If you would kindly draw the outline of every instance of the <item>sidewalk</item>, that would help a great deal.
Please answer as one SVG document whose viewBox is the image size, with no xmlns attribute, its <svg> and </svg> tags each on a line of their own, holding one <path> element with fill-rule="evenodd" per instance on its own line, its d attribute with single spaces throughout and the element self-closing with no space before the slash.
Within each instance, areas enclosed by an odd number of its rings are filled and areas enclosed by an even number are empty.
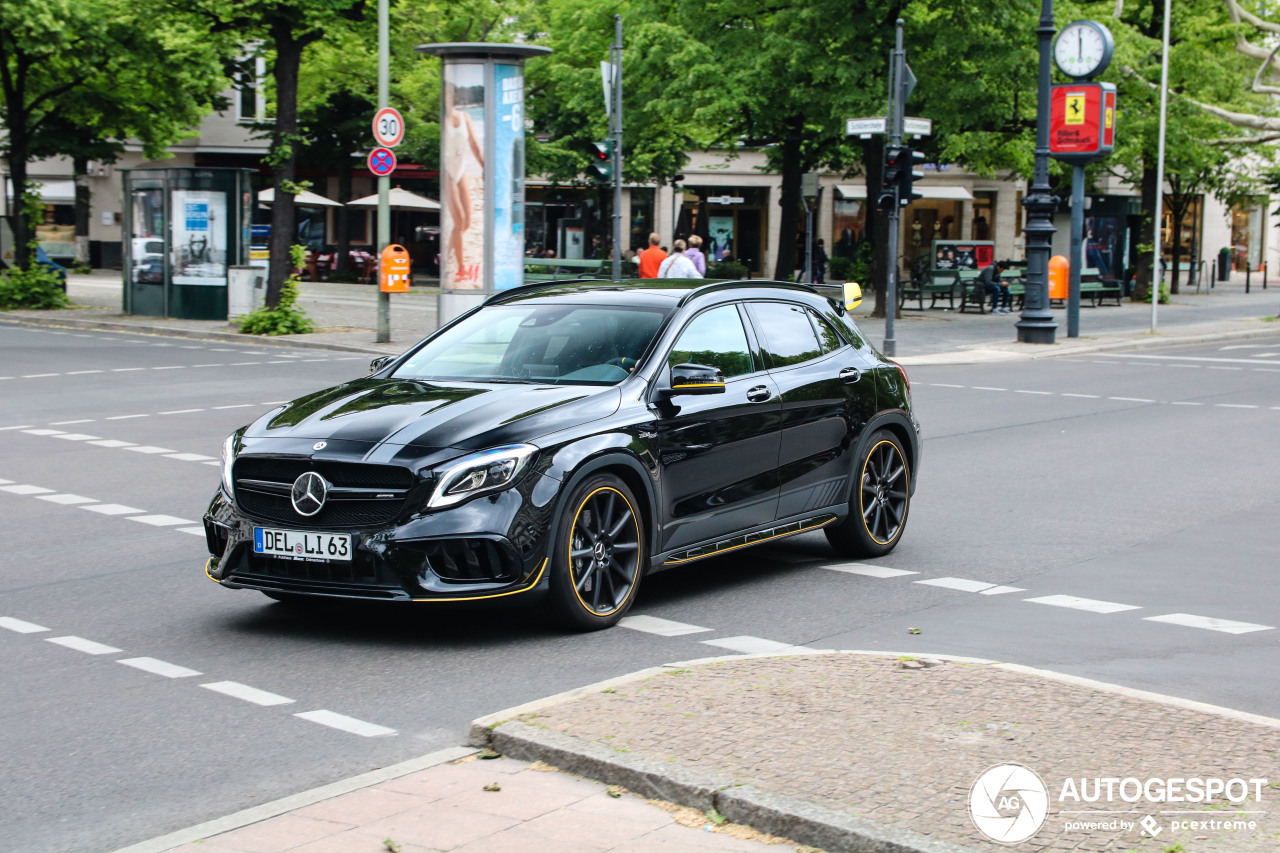
<svg viewBox="0 0 1280 853">
<path fill-rule="evenodd" d="M 940 309 L 906 310 L 895 325 L 898 359 L 904 365 L 972 363 L 1050 357 L 1110 349 L 1240 339 L 1280 332 L 1280 326 L 1260 319 L 1280 314 L 1280 281 L 1264 290 L 1256 276 L 1247 295 L 1243 274 L 1206 292 L 1176 294 L 1169 305 L 1158 305 L 1158 334 L 1151 335 L 1151 305 L 1125 302 L 1120 306 L 1081 307 L 1079 338 L 1067 339 L 1065 310 L 1052 309 L 1059 326 L 1054 345 L 1016 343 L 1016 315 L 982 315 Z M 391 343 L 375 343 L 376 289 L 370 285 L 302 282 L 300 304 L 321 329 L 317 334 L 270 337 L 272 345 L 339 349 L 376 355 L 400 353 L 436 328 L 436 288 L 417 286 L 410 293 L 391 295 Z M 119 271 L 100 270 L 90 275 L 68 275 L 68 291 L 79 310 L 0 312 L 0 317 L 33 324 L 70 326 L 261 344 L 265 339 L 239 334 L 235 327 L 223 321 L 178 320 L 121 314 L 121 279 Z M 873 343 L 882 345 L 885 333 L 884 321 L 871 318 L 872 298 L 856 311 L 858 324 Z"/>
</svg>

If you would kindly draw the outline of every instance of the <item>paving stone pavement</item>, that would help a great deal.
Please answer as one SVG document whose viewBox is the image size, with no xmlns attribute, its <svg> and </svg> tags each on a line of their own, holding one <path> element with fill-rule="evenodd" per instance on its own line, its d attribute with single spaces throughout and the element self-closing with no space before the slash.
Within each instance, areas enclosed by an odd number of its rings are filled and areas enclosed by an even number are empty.
<svg viewBox="0 0 1280 853">
<path fill-rule="evenodd" d="M 664 804 L 665 808 L 615 789 L 615 798 L 603 784 L 509 758 L 477 760 L 475 755 L 360 789 L 218 835 L 170 849 L 186 853 L 433 853 L 438 850 L 465 853 L 770 853 L 795 850 L 797 846 L 739 827 L 723 826 L 707 831 L 705 815 Z"/>
<path fill-rule="evenodd" d="M 1037 771 L 1049 790 L 1049 814 L 1038 836 L 1015 847 L 1020 851 L 1186 851 L 1190 853 L 1275 853 L 1280 842 L 1280 721 L 1269 725 L 1130 695 L 1132 691 L 1101 690 L 988 664 L 948 661 L 923 669 L 904 669 L 897 658 L 866 653 L 734 659 L 677 669 L 520 716 L 518 720 L 619 751 L 802 800 L 976 850 L 1010 849 L 987 841 L 976 831 L 968 812 L 970 789 L 978 775 L 995 764 L 1018 763 Z M 1157 804 L 1140 802 L 1058 802 L 1065 780 L 1084 777 L 1269 779 L 1260 803 Z M 1071 821 L 1139 820 L 1151 813 L 1163 827 L 1155 839 L 1141 836 L 1139 827 L 1124 831 L 1068 829 Z M 1257 828 L 1237 831 L 1173 829 L 1171 820 L 1253 820 Z"/>
</svg>

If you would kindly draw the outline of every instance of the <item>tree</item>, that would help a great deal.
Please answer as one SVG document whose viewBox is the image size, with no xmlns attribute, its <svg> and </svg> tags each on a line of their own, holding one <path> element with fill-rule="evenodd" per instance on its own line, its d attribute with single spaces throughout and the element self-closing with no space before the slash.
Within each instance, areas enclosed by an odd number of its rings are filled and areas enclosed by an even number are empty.
<svg viewBox="0 0 1280 853">
<path fill-rule="evenodd" d="M 125 138 L 138 138 L 152 157 L 185 134 L 217 100 L 217 92 L 225 85 L 214 41 L 192 30 L 189 21 L 147 0 L 42 0 L 38 3 L 0 3 L 0 94 L 3 98 L 2 119 L 6 133 L 0 146 L 9 164 L 14 202 L 25 192 L 30 160 L 62 154 L 78 160 L 114 158 Z M 21 212 L 14 216 L 15 258 L 18 267 L 28 266 L 28 246 L 34 224 Z"/>
</svg>

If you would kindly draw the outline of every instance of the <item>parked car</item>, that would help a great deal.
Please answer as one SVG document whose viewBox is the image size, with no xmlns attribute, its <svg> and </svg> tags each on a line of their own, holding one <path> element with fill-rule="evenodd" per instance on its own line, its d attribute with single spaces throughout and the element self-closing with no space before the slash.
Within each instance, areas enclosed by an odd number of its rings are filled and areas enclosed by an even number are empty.
<svg viewBox="0 0 1280 853">
<path fill-rule="evenodd" d="M 838 554 L 853 558 L 887 555 L 903 535 L 922 451 L 906 372 L 870 346 L 842 305 L 803 285 L 756 281 L 543 282 L 502 292 L 398 356 L 376 359 L 370 374 L 280 406 L 226 438 L 221 483 L 203 519 L 210 553 L 207 576 L 226 587 L 258 589 L 272 598 L 296 602 L 316 597 L 422 602 L 522 596 L 542 599 L 564 624 L 586 630 L 610 626 L 628 611 L 644 575 L 821 528 Z"/>
</svg>

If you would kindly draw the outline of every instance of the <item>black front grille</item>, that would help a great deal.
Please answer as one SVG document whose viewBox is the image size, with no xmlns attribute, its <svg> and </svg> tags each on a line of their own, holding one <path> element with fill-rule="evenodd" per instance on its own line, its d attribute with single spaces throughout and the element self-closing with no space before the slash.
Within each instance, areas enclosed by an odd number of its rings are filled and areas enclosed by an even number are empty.
<svg viewBox="0 0 1280 853">
<path fill-rule="evenodd" d="M 297 513 L 288 496 L 273 495 L 237 488 L 237 500 L 241 508 L 250 515 L 296 525 L 323 527 L 353 527 L 386 524 L 395 519 L 404 503 L 404 500 L 329 500 L 318 514 L 308 517 Z"/>
<path fill-rule="evenodd" d="M 320 512 L 312 516 L 304 516 L 294 509 L 288 491 L 296 479 L 308 470 L 317 472 L 336 489 L 385 489 L 389 492 L 403 493 L 412 487 L 414 480 L 412 472 L 399 466 L 291 458 L 242 457 L 236 461 L 233 471 L 238 506 L 249 515 L 292 525 L 326 528 L 368 527 L 387 524 L 394 520 L 404 508 L 406 499 L 403 494 L 390 498 L 345 497 L 332 492 Z M 265 488 L 246 481 L 276 484 L 278 488 Z"/>
<path fill-rule="evenodd" d="M 430 540 L 425 543 L 425 552 L 430 567 L 442 580 L 458 582 L 508 582 L 516 580 L 517 562 L 509 553 L 491 540 L 482 538 L 467 538 L 446 540 Z"/>
<path fill-rule="evenodd" d="M 243 567 L 233 571 L 234 575 L 247 579 L 251 577 L 291 582 L 320 583 L 401 588 L 395 578 L 381 577 L 377 561 L 360 559 L 341 561 L 316 562 L 261 555 L 246 549 Z"/>
<path fill-rule="evenodd" d="M 308 471 L 316 471 L 334 486 L 365 488 L 408 489 L 414 484 L 413 474 L 407 469 L 398 466 L 388 465 L 344 462 L 325 460 L 254 457 L 244 456 L 235 461 L 234 477 L 237 482 L 241 479 L 252 479 L 291 484 L 302 474 Z"/>
</svg>

